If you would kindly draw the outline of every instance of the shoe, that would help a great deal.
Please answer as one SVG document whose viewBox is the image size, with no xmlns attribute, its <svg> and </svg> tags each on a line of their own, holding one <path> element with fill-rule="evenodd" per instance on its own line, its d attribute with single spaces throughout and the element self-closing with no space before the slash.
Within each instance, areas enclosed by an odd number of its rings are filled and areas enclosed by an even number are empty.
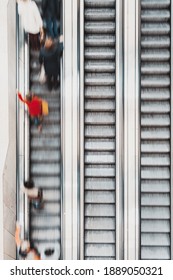
<svg viewBox="0 0 173 280">
<path fill-rule="evenodd" d="M 44 252 L 46 256 L 50 256 L 54 253 L 54 249 L 46 249 Z"/>
</svg>

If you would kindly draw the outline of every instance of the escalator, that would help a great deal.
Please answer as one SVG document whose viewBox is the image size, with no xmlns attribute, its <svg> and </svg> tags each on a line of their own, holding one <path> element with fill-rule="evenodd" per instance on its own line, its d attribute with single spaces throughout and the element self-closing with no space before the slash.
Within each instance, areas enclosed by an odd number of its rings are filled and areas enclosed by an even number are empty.
<svg viewBox="0 0 173 280">
<path fill-rule="evenodd" d="M 115 96 L 115 10 L 116 0 L 101 1 L 97 0 L 93 1 L 89 0 L 85 0 L 84 3 L 84 259 L 115 259 L 115 187 L 115 103 L 116 105 Z"/>
<path fill-rule="evenodd" d="M 141 259 L 171 259 L 171 81 L 170 77 L 171 65 L 171 13 L 171 4 L 169 0 L 152 1 L 142 0 L 141 3 Z"/>
<path fill-rule="evenodd" d="M 30 177 L 34 182 L 36 187 L 41 187 L 43 190 L 43 195 L 44 205 L 43 209 L 38 210 L 31 206 L 30 229 L 30 238 L 32 243 L 37 247 L 42 256 L 45 249 L 54 249 L 54 254 L 50 257 L 53 259 L 59 259 L 61 254 L 60 251 L 61 233 L 61 220 L 60 216 L 61 212 L 61 179 L 60 164 L 61 160 L 60 149 L 60 139 L 61 135 L 60 130 L 60 87 L 56 90 L 48 91 L 47 84 L 41 85 L 38 80 L 40 68 L 38 57 L 39 57 L 39 52 L 30 50 L 30 89 L 38 96 L 48 101 L 49 107 L 49 115 L 43 118 L 43 126 L 41 134 L 38 132 L 37 127 L 32 124 L 30 126 Z M 41 2 L 36 0 L 36 2 L 40 9 Z"/>
<path fill-rule="evenodd" d="M 120 52 L 116 35 L 119 31 L 116 22 L 118 0 L 83 0 L 81 7 L 84 3 L 84 10 L 82 16 L 84 20 L 83 41 L 83 69 L 81 69 L 84 78 L 83 103 L 84 108 L 82 118 L 84 129 L 82 138 L 84 149 L 79 151 L 84 159 L 81 175 L 84 186 L 80 185 L 78 192 L 83 192 L 81 201 L 82 207 L 78 209 L 79 213 L 71 212 L 72 218 L 76 216 L 82 216 L 79 237 L 82 243 L 82 258 L 89 260 L 112 260 L 125 257 L 123 255 L 126 249 L 124 245 L 125 234 L 130 235 L 126 230 L 124 210 L 124 179 L 129 175 L 123 173 L 125 169 L 126 151 L 116 149 L 118 141 L 123 141 L 124 134 L 118 139 L 117 126 L 121 126 L 121 132 L 125 129 L 123 115 L 126 108 L 118 108 L 118 96 L 124 92 L 116 90 L 119 75 L 125 85 L 123 74 L 126 70 L 123 60 L 123 54 L 119 59 L 123 70 L 118 74 L 116 59 Z M 140 144 L 138 148 L 141 153 L 140 164 L 140 181 L 141 185 L 139 202 L 140 218 L 138 229 L 140 233 L 140 259 L 171 259 L 171 122 L 171 0 L 141 0 L 141 73 L 140 107 L 141 111 L 140 118 Z M 68 217 L 61 214 L 61 203 L 68 204 L 70 198 L 61 195 L 61 127 L 60 88 L 48 92 L 47 85 L 41 85 L 38 80 L 40 68 L 38 57 L 39 53 L 35 51 L 30 51 L 30 90 L 49 102 L 49 115 L 44 118 L 42 131 L 40 134 L 34 125 L 30 124 L 30 177 L 37 187 L 43 188 L 44 209 L 36 210 L 31 205 L 30 228 L 30 238 L 43 257 L 45 249 L 55 249 L 52 259 L 61 259 L 61 224 L 65 218 L 68 222 Z M 122 120 L 118 123 L 117 107 L 121 112 Z M 119 199 L 118 194 L 120 190 L 123 202 L 118 205 Z M 122 251 L 122 256 L 116 256 L 118 246 Z M 65 128 L 73 127 L 73 118 L 68 124 Z M 69 240 L 65 240 L 63 244 L 68 248 Z M 117 171 L 119 167 L 122 172 L 120 176 Z M 35 1 L 40 8 L 41 1 Z M 73 185 L 69 183 L 73 195 Z M 116 159 L 119 152 L 120 162 Z M 122 180 L 122 184 L 117 184 L 118 180 Z M 123 223 L 124 228 L 120 229 Z M 78 228 L 78 219 L 76 223 Z"/>
</svg>

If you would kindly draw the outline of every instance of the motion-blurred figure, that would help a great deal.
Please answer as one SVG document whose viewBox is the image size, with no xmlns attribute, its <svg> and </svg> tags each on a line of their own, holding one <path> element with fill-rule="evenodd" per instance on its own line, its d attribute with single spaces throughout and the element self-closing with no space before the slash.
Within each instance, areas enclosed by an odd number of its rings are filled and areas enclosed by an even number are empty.
<svg viewBox="0 0 173 280">
<path fill-rule="evenodd" d="M 42 4 L 43 18 L 45 20 L 46 24 L 46 29 L 47 35 L 53 39 L 57 38 L 59 34 L 59 30 L 60 20 L 60 1 L 58 0 L 42 0 Z"/>
<path fill-rule="evenodd" d="M 39 60 L 40 64 L 44 64 L 45 72 L 47 77 L 48 89 L 51 90 L 52 90 L 53 86 L 56 90 L 57 89 L 59 84 L 60 68 L 60 57 L 62 53 L 63 48 L 63 44 L 62 42 L 63 38 L 61 35 L 60 40 L 61 41 L 55 44 L 52 38 L 47 36 L 44 47 L 42 47 L 40 51 Z"/>
<path fill-rule="evenodd" d="M 43 193 L 41 188 L 38 188 L 34 186 L 34 182 L 31 180 L 27 181 L 26 182 L 25 180 L 24 185 L 21 189 L 27 196 L 28 198 L 31 202 L 34 207 L 34 208 L 38 209 L 42 209 L 43 207 Z"/>
<path fill-rule="evenodd" d="M 22 259 L 29 260 L 39 260 L 41 259 L 38 250 L 31 245 L 29 240 L 21 240 L 20 237 L 21 227 L 18 222 L 16 222 L 16 226 L 15 237 L 16 245 L 19 251 L 19 255 L 20 255 Z"/>
<path fill-rule="evenodd" d="M 32 93 L 30 93 L 26 95 L 26 99 L 23 98 L 21 94 L 17 91 L 18 96 L 20 100 L 28 106 L 29 113 L 31 120 L 35 123 L 33 124 L 37 125 L 39 131 L 43 130 L 42 129 L 42 122 L 43 118 L 42 109 L 42 99 L 38 98 L 37 96 Z"/>
<path fill-rule="evenodd" d="M 44 37 L 43 22 L 38 8 L 35 2 L 36 1 L 28 0 L 16 0 L 18 4 L 18 12 L 21 17 L 23 26 L 26 33 L 28 33 L 29 37 L 29 40 L 31 49 L 38 50 L 40 49 L 40 42 L 43 41 Z"/>
</svg>

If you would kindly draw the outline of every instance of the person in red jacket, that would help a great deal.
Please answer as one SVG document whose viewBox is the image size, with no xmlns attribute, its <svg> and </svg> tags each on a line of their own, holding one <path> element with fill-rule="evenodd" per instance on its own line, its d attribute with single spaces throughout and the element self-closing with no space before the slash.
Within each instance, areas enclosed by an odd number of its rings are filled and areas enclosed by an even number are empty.
<svg viewBox="0 0 173 280">
<path fill-rule="evenodd" d="M 19 99 L 27 105 L 28 107 L 29 114 L 34 123 L 38 126 L 38 130 L 41 131 L 42 127 L 42 118 L 43 120 L 42 111 L 42 99 L 39 98 L 35 95 L 30 93 L 26 95 L 26 99 L 23 98 L 21 94 L 22 93 L 17 92 Z"/>
</svg>

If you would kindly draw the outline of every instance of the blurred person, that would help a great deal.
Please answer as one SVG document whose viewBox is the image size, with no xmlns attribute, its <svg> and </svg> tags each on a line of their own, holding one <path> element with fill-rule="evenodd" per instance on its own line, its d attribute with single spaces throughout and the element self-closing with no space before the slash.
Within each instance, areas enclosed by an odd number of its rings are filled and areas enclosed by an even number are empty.
<svg viewBox="0 0 173 280">
<path fill-rule="evenodd" d="M 53 39 L 57 38 L 59 34 L 59 30 L 60 20 L 60 1 L 58 0 L 42 0 L 42 5 L 43 19 L 46 23 L 46 31 L 47 35 Z"/>
<path fill-rule="evenodd" d="M 31 245 L 30 241 L 26 239 L 25 240 L 21 240 L 20 235 L 21 230 L 21 226 L 20 226 L 19 222 L 16 222 L 15 239 L 16 245 L 18 249 L 19 255 L 20 255 L 22 259 L 29 260 L 41 260 L 40 255 L 38 251 L 35 247 Z"/>
<path fill-rule="evenodd" d="M 26 194 L 28 198 L 31 202 L 34 207 L 34 208 L 38 209 L 42 209 L 43 207 L 43 192 L 41 188 L 39 188 L 35 187 L 34 182 L 31 180 L 27 180 L 29 181 L 25 181 L 23 186 L 21 188 L 22 191 Z"/>
<path fill-rule="evenodd" d="M 37 125 L 39 133 L 42 129 L 42 122 L 43 118 L 42 109 L 42 99 L 39 98 L 35 95 L 33 93 L 29 93 L 26 95 L 26 99 L 23 98 L 21 94 L 17 90 L 18 97 L 20 100 L 28 106 L 29 116 L 30 114 L 31 120 L 35 123 L 33 124 Z"/>
<path fill-rule="evenodd" d="M 35 2 L 36 1 L 28 0 L 16 0 L 18 4 L 18 12 L 21 17 L 23 26 L 25 31 L 28 35 L 29 37 L 29 41 L 31 49 L 38 50 L 40 49 L 40 42 L 42 42 L 44 38 L 43 22 L 38 8 Z"/>
<path fill-rule="evenodd" d="M 60 42 L 57 42 L 56 45 L 51 37 L 47 37 L 45 41 L 44 47 L 41 48 L 39 57 L 39 61 L 41 65 L 44 64 L 44 67 L 47 80 L 48 88 L 50 90 L 52 90 L 53 86 L 56 90 L 58 88 L 60 75 L 60 57 L 62 53 L 63 47 L 63 42 L 62 44 L 63 37 L 61 34 L 60 38 Z"/>
</svg>

